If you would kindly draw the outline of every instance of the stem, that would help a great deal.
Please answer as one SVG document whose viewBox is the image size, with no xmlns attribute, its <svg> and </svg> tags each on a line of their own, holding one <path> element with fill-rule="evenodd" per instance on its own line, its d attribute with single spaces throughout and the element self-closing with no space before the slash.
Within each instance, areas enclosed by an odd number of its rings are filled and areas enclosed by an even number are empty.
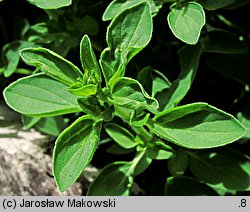
<svg viewBox="0 0 250 212">
<path fill-rule="evenodd" d="M 146 148 L 141 151 L 139 152 L 138 153 L 135 157 L 132 162 L 132 164 L 128 172 L 128 173 L 132 174 L 130 173 L 133 173 L 136 167 L 140 161 L 143 157 L 146 152 Z"/>
<path fill-rule="evenodd" d="M 130 116 L 131 114 L 127 110 L 120 106 L 115 106 L 115 115 L 119 117 L 123 120 L 129 125 L 130 125 Z M 144 139 L 142 140 L 147 141 L 144 143 L 146 143 L 152 140 L 153 138 L 152 134 L 151 134 L 143 127 L 135 127 L 131 126 L 134 131 L 142 138 Z"/>
<path fill-rule="evenodd" d="M 101 145 L 111 142 L 113 140 L 111 138 L 107 138 L 102 140 L 99 142 L 99 145 Z"/>
</svg>

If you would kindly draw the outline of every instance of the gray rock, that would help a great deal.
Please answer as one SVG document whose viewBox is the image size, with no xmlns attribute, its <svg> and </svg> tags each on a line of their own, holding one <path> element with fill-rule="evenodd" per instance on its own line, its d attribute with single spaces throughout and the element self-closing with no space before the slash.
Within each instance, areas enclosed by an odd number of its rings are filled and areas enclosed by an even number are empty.
<svg viewBox="0 0 250 212">
<path fill-rule="evenodd" d="M 21 123 L 18 115 L 10 110 L 2 104 L 0 104 L 0 195 L 81 195 L 86 192 L 87 187 L 97 172 L 96 168 L 90 167 L 87 168 L 81 180 L 82 183 L 76 183 L 64 193 L 60 193 L 55 183 L 52 173 L 52 156 L 45 154 L 44 144 L 48 144 L 50 139 L 46 136 L 32 129 L 30 130 L 24 130 Z"/>
</svg>

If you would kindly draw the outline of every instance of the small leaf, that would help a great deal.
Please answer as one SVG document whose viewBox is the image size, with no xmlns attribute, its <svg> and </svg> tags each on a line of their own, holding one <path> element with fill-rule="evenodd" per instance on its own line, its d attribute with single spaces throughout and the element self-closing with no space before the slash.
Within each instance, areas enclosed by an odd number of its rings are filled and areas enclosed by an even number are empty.
<svg viewBox="0 0 250 212">
<path fill-rule="evenodd" d="M 243 155 L 235 151 L 231 150 L 223 150 L 225 151 L 206 153 L 208 154 L 198 155 L 190 154 L 190 161 L 189 166 L 192 173 L 199 179 L 210 184 L 215 185 L 222 183 L 224 187 L 230 190 L 245 191 L 250 191 L 250 161 L 249 157 Z"/>
<path fill-rule="evenodd" d="M 74 183 L 89 163 L 91 160 L 97 147 L 97 142 L 98 144 L 101 128 L 101 124 L 96 122 L 89 116 L 83 116 L 75 121 L 72 125 L 67 128 L 61 133 L 56 142 L 53 155 L 54 160 L 53 163 L 53 171 L 55 179 L 60 191 L 63 192 Z"/>
<path fill-rule="evenodd" d="M 222 8 L 232 4 L 236 2 L 238 0 L 218 0 L 220 1 L 216 0 L 201 0 L 200 3 L 205 9 L 210 10 L 214 10 Z"/>
<path fill-rule="evenodd" d="M 100 116 L 102 111 L 101 110 L 99 106 L 99 102 L 98 101 L 95 97 L 89 96 L 87 97 L 85 97 L 77 99 L 78 103 L 81 107 L 84 112 L 89 115 L 92 115 L 94 117 Z"/>
<path fill-rule="evenodd" d="M 128 154 L 136 150 L 134 148 L 130 149 L 125 149 L 119 145 L 115 143 L 113 144 L 108 148 L 107 148 L 106 152 L 117 155 L 121 155 Z"/>
<path fill-rule="evenodd" d="M 82 78 L 83 76 L 82 72 L 74 65 L 70 62 L 63 58 L 57 54 L 47 49 L 43 48 L 26 48 L 28 49 L 23 49 L 20 53 L 21 56 L 25 63 L 36 67 L 42 71 L 49 76 L 67 85 L 70 85 L 76 82 L 78 77 Z"/>
<path fill-rule="evenodd" d="M 149 150 L 146 150 L 144 155 L 142 156 L 144 157 L 141 157 L 139 162 L 136 165 L 136 169 L 135 167 L 134 174 L 135 176 L 139 175 L 145 171 L 150 165 L 152 161 L 152 158 L 148 156 L 148 155 L 147 151 Z"/>
<path fill-rule="evenodd" d="M 173 155 L 172 151 L 173 152 L 172 148 L 164 143 L 165 142 L 159 141 L 155 141 L 154 143 L 150 143 L 148 147 L 147 154 L 150 158 L 158 160 L 163 160 L 171 158 L 172 154 Z"/>
<path fill-rule="evenodd" d="M 98 84 L 101 83 L 102 79 L 101 78 L 101 74 L 99 66 L 94 52 L 89 38 L 86 34 L 82 39 L 80 45 L 80 56 L 83 69 L 85 72 L 86 77 L 88 81 L 87 82 L 89 85 L 89 80 L 91 80 L 94 84 Z"/>
<path fill-rule="evenodd" d="M 37 117 L 26 116 L 28 115 L 22 115 L 22 122 L 24 126 L 25 129 L 29 129 L 35 125 L 40 119 L 41 121 L 41 117 L 35 116 Z"/>
<path fill-rule="evenodd" d="M 164 105 L 164 110 L 166 110 L 174 107 L 178 105 L 178 104 L 185 96 L 189 90 L 196 75 L 197 70 L 198 68 L 202 47 L 200 43 L 196 44 L 198 45 L 192 46 L 186 46 L 184 47 L 178 52 L 179 56 L 181 71 L 178 78 L 173 82 L 170 88 L 166 93 L 164 96 L 165 102 L 165 104 L 162 104 L 162 108 Z"/>
<path fill-rule="evenodd" d="M 132 164 L 128 162 L 116 162 L 106 166 L 97 177 L 90 186 L 87 195 L 90 196 L 129 196 L 133 181 L 131 170 L 131 166 Z"/>
<path fill-rule="evenodd" d="M 149 95 L 153 94 L 152 93 L 153 78 L 152 73 L 152 68 L 150 67 L 146 67 L 144 68 L 139 72 L 137 76 L 137 80 L 144 88 Z"/>
<path fill-rule="evenodd" d="M 104 13 L 102 18 L 104 22 L 105 21 L 111 20 L 113 19 L 124 10 L 134 6 L 140 3 L 145 2 L 147 1 L 150 5 L 150 7 L 152 15 L 156 15 L 159 10 L 160 9 L 156 6 L 154 1 L 152 0 L 113 0 L 106 9 Z"/>
<path fill-rule="evenodd" d="M 115 83 L 113 88 L 111 92 L 112 92 L 112 99 L 110 99 L 110 101 L 117 105 L 123 106 L 129 109 L 137 110 L 146 109 L 152 113 L 156 113 L 158 106 L 158 104 L 157 100 L 151 97 L 146 93 L 141 84 L 137 81 L 131 78 L 127 78 L 123 77 L 124 78 L 121 78 Z"/>
<path fill-rule="evenodd" d="M 148 113 L 145 114 L 144 112 L 142 115 L 136 115 L 136 113 L 137 112 L 133 111 L 130 117 L 130 118 L 129 122 L 131 126 L 137 127 L 141 127 L 145 125 L 146 125 L 147 122 L 150 116 L 150 114 Z"/>
<path fill-rule="evenodd" d="M 154 127 L 156 134 L 163 138 L 180 146 L 187 148 L 197 149 L 210 148 L 221 146 L 231 143 L 241 138 L 245 133 L 245 128 L 231 115 L 227 113 L 209 105 L 205 103 L 195 103 L 179 107 L 159 113 L 154 119 L 155 122 Z"/>
<path fill-rule="evenodd" d="M 217 196 L 218 194 L 210 187 L 204 183 L 198 181 L 192 178 L 188 177 L 169 177 L 167 180 L 165 190 L 165 195 L 168 196 Z"/>
<path fill-rule="evenodd" d="M 227 53 L 232 54 L 239 54 L 246 53 L 247 51 L 247 47 L 245 42 L 239 40 L 239 38 L 237 36 L 230 32 L 222 30 L 214 30 L 210 32 L 209 32 L 205 38 L 203 39 L 204 49 L 203 47 L 203 52 L 211 52 L 227 54 Z"/>
<path fill-rule="evenodd" d="M 215 70 L 220 72 L 223 75 L 234 79 L 242 83 L 244 83 L 250 85 L 250 67 L 249 63 L 250 59 L 250 55 L 249 53 L 245 54 L 232 54 L 228 55 L 222 54 L 217 54 L 213 53 L 215 54 L 210 54 L 207 56 L 207 60 L 206 62 L 209 67 Z"/>
<path fill-rule="evenodd" d="M 186 152 L 184 151 L 179 150 L 173 157 L 168 160 L 168 169 L 170 173 L 174 176 L 179 176 L 184 174 L 187 168 L 188 164 L 188 156 Z"/>
<path fill-rule="evenodd" d="M 171 82 L 167 79 L 165 75 L 164 75 L 160 72 L 156 70 L 153 70 L 153 75 L 152 92 L 152 96 L 155 97 L 156 97 L 157 93 L 162 92 L 167 92 L 165 91 L 171 87 Z"/>
<path fill-rule="evenodd" d="M 76 95 L 86 97 L 96 94 L 97 90 L 97 85 L 92 84 L 84 85 L 82 83 L 78 82 L 73 84 L 69 87 L 68 86 L 68 91 L 73 94 Z"/>
<path fill-rule="evenodd" d="M 249 114 L 245 114 L 241 112 L 237 114 L 237 117 L 238 119 L 246 129 L 247 130 L 246 133 L 243 138 L 245 138 L 250 139 L 250 119 Z"/>
<path fill-rule="evenodd" d="M 55 137 L 59 135 L 66 126 L 66 122 L 64 120 L 61 116 L 56 116 L 58 117 L 47 117 L 43 118 L 40 120 L 35 124 L 35 128 L 39 131 L 48 135 L 54 136 Z"/>
<path fill-rule="evenodd" d="M 4 69 L 3 74 L 4 72 L 4 77 L 10 77 L 16 70 L 20 60 L 19 51 L 25 48 L 35 46 L 35 44 L 31 42 L 23 41 L 14 41 L 12 42 L 7 44 L 3 47 L 2 51 L 3 57 L 6 61 L 6 66 Z"/>
<path fill-rule="evenodd" d="M 134 135 L 130 133 L 127 129 L 124 128 L 119 126 L 119 125 L 111 123 L 104 125 L 106 131 L 109 135 L 115 142 L 121 146 L 126 149 L 129 149 L 134 147 L 138 144 L 133 140 L 135 139 Z"/>
<path fill-rule="evenodd" d="M 103 75 L 105 79 L 106 84 L 108 84 L 109 80 L 115 75 L 116 71 L 117 71 L 121 68 L 119 68 L 121 61 L 120 63 L 120 59 L 116 58 L 115 59 L 113 55 L 112 57 L 112 54 L 109 48 L 105 48 L 107 49 L 104 49 L 102 53 L 101 52 L 100 61 L 99 61 L 102 71 Z M 122 70 L 121 72 L 123 72 Z"/>
<path fill-rule="evenodd" d="M 235 2 L 231 4 L 224 8 L 227 9 L 234 9 L 245 6 L 247 4 L 250 2 L 250 0 L 235 0 Z"/>
<path fill-rule="evenodd" d="M 179 9 L 175 8 L 169 13 L 168 18 L 168 23 L 171 30 L 176 37 L 186 43 L 189 44 L 193 45 L 197 43 L 199 39 L 202 28 L 205 24 L 206 22 L 205 17 L 205 13 L 201 5 L 195 2 L 188 2 L 186 5 Z"/>
<path fill-rule="evenodd" d="M 67 90 L 67 86 L 59 82 L 54 80 L 47 76 L 43 74 L 37 74 L 22 78 L 11 84 L 4 90 L 4 96 L 5 100 L 9 106 L 17 112 L 31 116 L 53 116 L 71 113 L 80 112 L 81 109 L 77 102 L 77 97 L 71 94 Z"/>
<path fill-rule="evenodd" d="M 59 0 L 61 1 L 55 0 L 51 0 L 47 1 L 41 0 L 28 0 L 30 3 L 35 5 L 40 8 L 45 9 L 57 9 L 63 7 L 68 6 L 72 4 L 72 0 Z"/>
</svg>

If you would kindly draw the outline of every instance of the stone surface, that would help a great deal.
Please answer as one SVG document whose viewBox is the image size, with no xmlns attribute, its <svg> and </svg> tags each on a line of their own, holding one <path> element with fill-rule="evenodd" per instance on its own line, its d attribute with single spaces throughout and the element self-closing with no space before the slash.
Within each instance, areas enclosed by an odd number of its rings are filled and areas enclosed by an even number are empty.
<svg viewBox="0 0 250 212">
<path fill-rule="evenodd" d="M 52 162 L 52 157 L 45 153 L 45 149 L 43 147 L 48 145 L 51 141 L 48 137 L 34 130 L 24 130 L 20 121 L 20 117 L 15 113 L 11 111 L 4 105 L 0 103 L 0 195 L 81 195 L 86 192 L 86 188 L 93 179 L 97 172 L 95 168 L 88 167 L 80 181 L 82 183 L 76 183 L 64 193 L 60 193 L 58 190 L 51 172 Z"/>
</svg>

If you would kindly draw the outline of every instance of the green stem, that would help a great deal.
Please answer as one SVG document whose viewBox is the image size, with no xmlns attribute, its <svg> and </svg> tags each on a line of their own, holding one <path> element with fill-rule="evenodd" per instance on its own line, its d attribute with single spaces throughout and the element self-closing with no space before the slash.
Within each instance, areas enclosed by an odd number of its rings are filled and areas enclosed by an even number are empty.
<svg viewBox="0 0 250 212">
<path fill-rule="evenodd" d="M 130 116 L 131 116 L 130 112 L 121 106 L 115 106 L 115 115 L 119 117 L 123 120 L 129 125 L 130 125 Z M 149 142 L 153 139 L 153 135 L 147 131 L 144 127 L 135 127 L 131 126 L 132 128 L 138 135 L 139 136 L 143 139 L 145 143 Z"/>
<path fill-rule="evenodd" d="M 136 154 L 135 158 L 133 159 L 132 164 L 128 172 L 129 173 L 131 173 L 129 174 L 133 173 L 136 167 L 140 161 L 143 157 L 146 152 L 146 148 Z"/>
</svg>

